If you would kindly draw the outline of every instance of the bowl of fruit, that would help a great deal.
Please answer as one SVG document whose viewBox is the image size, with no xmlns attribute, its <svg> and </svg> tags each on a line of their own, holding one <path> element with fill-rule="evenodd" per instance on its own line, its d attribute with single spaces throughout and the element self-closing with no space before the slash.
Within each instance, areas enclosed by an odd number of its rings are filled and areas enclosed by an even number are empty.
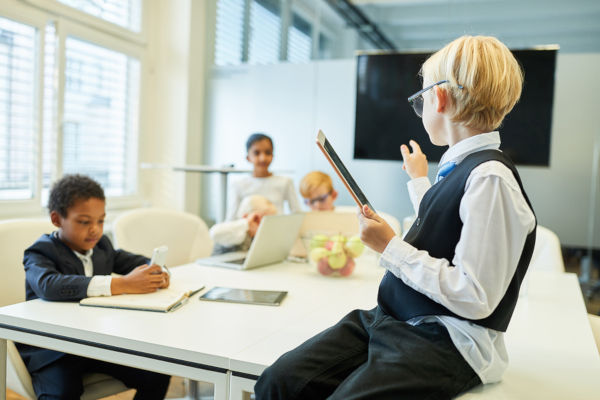
<svg viewBox="0 0 600 400">
<path fill-rule="evenodd" d="M 352 274 L 356 266 L 355 259 L 363 253 L 364 249 L 364 245 L 358 236 L 352 236 L 341 234 L 312 233 L 302 237 L 307 250 L 308 257 L 312 265 L 316 266 L 319 273 L 326 276 L 348 276 Z"/>
</svg>

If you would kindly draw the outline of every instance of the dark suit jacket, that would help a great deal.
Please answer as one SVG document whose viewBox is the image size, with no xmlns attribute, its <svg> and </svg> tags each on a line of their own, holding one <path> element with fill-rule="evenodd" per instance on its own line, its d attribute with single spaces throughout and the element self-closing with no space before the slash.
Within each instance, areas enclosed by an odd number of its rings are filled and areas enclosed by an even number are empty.
<svg viewBox="0 0 600 400">
<path fill-rule="evenodd" d="M 52 301 L 79 301 L 87 296 L 87 289 L 91 278 L 84 275 L 83 263 L 66 244 L 53 234 L 44 234 L 31 246 L 25 250 L 23 262 L 26 274 L 26 300 L 39 298 Z M 93 265 L 93 275 L 109 275 L 113 272 L 121 274 L 127 274 L 136 267 L 150 262 L 147 258 L 121 250 L 115 250 L 107 236 L 103 236 L 94 248 L 92 257 Z M 38 370 L 63 356 L 63 353 L 21 344 L 17 344 L 19 351 L 27 367 L 30 372 Z"/>
</svg>

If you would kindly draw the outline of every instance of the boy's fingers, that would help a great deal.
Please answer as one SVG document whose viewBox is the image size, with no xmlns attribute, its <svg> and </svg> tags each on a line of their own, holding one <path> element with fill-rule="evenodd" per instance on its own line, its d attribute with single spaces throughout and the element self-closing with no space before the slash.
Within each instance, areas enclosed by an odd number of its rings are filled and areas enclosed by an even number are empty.
<svg viewBox="0 0 600 400">
<path fill-rule="evenodd" d="M 406 160 L 410 154 L 409 150 L 407 146 L 403 144 L 403 145 L 400 146 L 400 151 L 404 161 L 405 160 Z"/>
<path fill-rule="evenodd" d="M 413 153 L 422 153 L 421 149 L 419 145 L 416 141 L 412 140 L 410 140 L 409 143 L 411 146 L 413 150 Z"/>
</svg>

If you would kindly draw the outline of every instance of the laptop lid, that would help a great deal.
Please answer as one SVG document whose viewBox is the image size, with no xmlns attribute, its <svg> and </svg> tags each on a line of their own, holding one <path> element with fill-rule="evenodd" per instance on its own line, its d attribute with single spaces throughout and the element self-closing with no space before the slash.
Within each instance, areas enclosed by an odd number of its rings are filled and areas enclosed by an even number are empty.
<svg viewBox="0 0 600 400">
<path fill-rule="evenodd" d="M 207 265 L 220 266 L 242 270 L 255 268 L 283 261 L 287 257 L 292 246 L 297 237 L 301 225 L 305 214 L 299 213 L 297 214 L 275 215 L 263 217 L 256 234 L 248 251 L 243 262 L 241 261 L 243 254 L 239 252 L 231 253 L 227 253 L 217 256 L 197 260 L 198 263 Z"/>
</svg>

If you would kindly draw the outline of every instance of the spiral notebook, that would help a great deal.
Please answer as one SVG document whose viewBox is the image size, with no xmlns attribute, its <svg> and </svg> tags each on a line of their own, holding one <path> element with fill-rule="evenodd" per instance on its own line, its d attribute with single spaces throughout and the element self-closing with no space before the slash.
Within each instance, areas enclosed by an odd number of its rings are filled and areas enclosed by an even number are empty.
<svg viewBox="0 0 600 400">
<path fill-rule="evenodd" d="M 153 293 L 137 294 L 126 294 L 110 296 L 94 297 L 89 297 L 81 300 L 79 304 L 83 306 L 101 307 L 123 309 L 162 312 L 168 312 L 173 311 L 184 305 L 192 296 L 202 290 L 205 286 L 201 285 L 180 284 L 176 286 L 172 282 L 169 287 L 164 289 L 160 289 Z"/>
</svg>

